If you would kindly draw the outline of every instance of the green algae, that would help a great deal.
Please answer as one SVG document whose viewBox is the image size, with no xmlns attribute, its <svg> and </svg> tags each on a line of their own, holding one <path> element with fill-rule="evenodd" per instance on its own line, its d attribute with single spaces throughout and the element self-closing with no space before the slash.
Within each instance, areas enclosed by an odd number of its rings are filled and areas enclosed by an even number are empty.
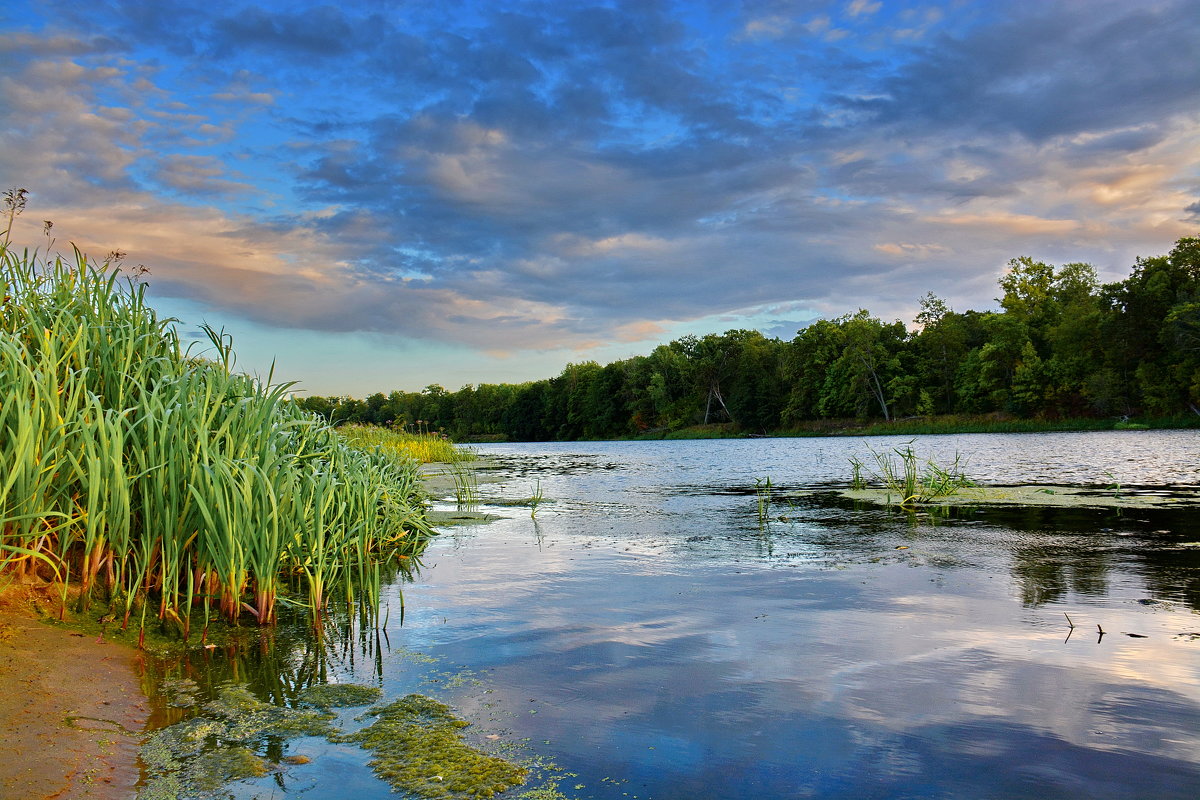
<svg viewBox="0 0 1200 800">
<path fill-rule="evenodd" d="M 207 669 L 210 651 L 192 649 L 193 669 L 158 678 L 154 689 L 164 706 L 164 722 L 188 718 L 150 734 L 142 753 L 146 769 L 139 800 L 207 800 L 259 796 L 259 789 L 275 791 L 293 782 L 292 771 L 308 771 L 306 756 L 289 755 L 288 740 L 300 735 L 318 735 L 336 743 L 362 747 L 363 760 L 404 797 L 472 800 L 500 795 L 518 800 L 565 800 L 571 774 L 531 751 L 527 740 L 503 741 L 502 734 L 472 735 L 474 729 L 439 702 L 416 694 L 392 703 L 377 686 L 348 683 L 321 684 L 301 689 L 313 676 L 293 676 L 281 686 L 215 682 L 220 679 Z M 400 647 L 387 656 L 413 670 L 410 686 L 426 685 L 426 692 L 460 691 L 490 693 L 483 676 L 469 669 L 450 665 L 444 658 Z M 338 709 L 380 703 L 353 722 Z M 262 638 L 263 645 L 277 648 L 290 639 Z M 249 666 L 232 671 L 243 680 L 255 671 Z M 230 654 L 218 650 L 217 661 Z M 495 713 L 496 703 L 484 704 Z M 362 724 L 370 727 L 353 733 Z"/>
<path fill-rule="evenodd" d="M 190 765 L 190 778 L 193 785 L 203 791 L 216 791 L 231 781 L 265 776 L 270 772 L 268 762 L 246 747 L 231 746 L 203 753 L 196 757 Z"/>
<path fill-rule="evenodd" d="M 327 712 L 283 708 L 259 701 L 243 684 L 225 684 L 219 690 L 216 698 L 200 706 L 196 716 L 151 733 L 142 747 L 141 755 L 149 777 L 138 796 L 140 800 L 168 800 L 209 797 L 231 781 L 265 776 L 274 766 L 260 754 L 271 743 L 304 735 L 331 736 L 335 731 L 330 722 L 334 717 Z"/>
<path fill-rule="evenodd" d="M 410 694 L 387 705 L 370 710 L 365 716 L 375 716 L 376 721 L 358 732 L 335 737 L 334 741 L 355 742 L 375 754 L 369 765 L 395 789 L 433 800 L 468 798 L 488 798 L 524 782 L 529 774 L 527 769 L 473 747 L 465 741 L 462 730 L 470 724 L 454 716 L 447 705 L 423 695 Z"/>
<path fill-rule="evenodd" d="M 1113 488 L 1103 491 L 1092 488 L 1065 486 L 1024 486 L 980 486 L 963 488 L 954 493 L 912 505 L 923 508 L 995 505 L 1042 507 L 1134 509 L 1194 507 L 1200 503 L 1200 495 L 1194 491 L 1138 491 Z M 843 489 L 842 496 L 851 500 L 883 506 L 896 506 L 900 502 L 897 494 L 886 489 Z"/>
<path fill-rule="evenodd" d="M 322 709 L 353 707 L 370 705 L 379 701 L 382 695 L 381 688 L 355 684 L 325 684 L 309 687 L 300 693 L 299 699 L 302 704 Z"/>
<path fill-rule="evenodd" d="M 446 511 L 432 510 L 426 512 L 426 517 L 434 527 L 443 527 L 457 525 L 483 524 L 502 519 L 501 516 L 480 511 L 463 509 L 463 510 Z"/>
<path fill-rule="evenodd" d="M 167 706 L 173 708 L 191 708 L 199 704 L 200 689 L 194 680 L 188 678 L 164 679 L 159 686 L 159 692 L 163 697 Z"/>
</svg>

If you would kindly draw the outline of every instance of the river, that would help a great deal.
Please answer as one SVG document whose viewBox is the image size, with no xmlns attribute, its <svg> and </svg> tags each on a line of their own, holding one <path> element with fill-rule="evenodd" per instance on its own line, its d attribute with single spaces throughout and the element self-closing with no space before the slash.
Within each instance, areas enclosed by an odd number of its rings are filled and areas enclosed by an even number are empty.
<svg viewBox="0 0 1200 800">
<path fill-rule="evenodd" d="M 477 742 L 511 744 L 566 771 L 557 789 L 570 798 L 633 798 L 1195 798 L 1200 787 L 1200 509 L 982 509 L 945 516 L 853 505 L 836 494 L 850 478 L 849 458 L 907 443 L 910 439 L 821 438 L 656 442 L 503 444 L 476 447 L 488 460 L 480 508 L 502 518 L 488 524 L 451 526 L 430 547 L 415 581 L 386 588 L 383 636 L 351 638 L 322 663 L 326 679 L 379 684 L 388 698 L 413 691 L 436 694 L 471 722 Z M 1132 432 L 929 436 L 914 441 L 916 451 L 946 461 L 962 457 L 967 475 L 982 483 L 1089 486 L 1126 493 L 1169 491 L 1192 500 L 1200 486 L 1200 432 Z M 311 737 L 288 744 L 312 763 L 240 787 L 239 797 L 279 790 L 309 798 L 391 798 L 358 749 Z M 527 507 L 488 504 L 488 498 L 528 498 L 539 485 L 545 499 L 533 519 Z M 773 485 L 765 521 L 757 510 L 766 477 Z"/>
</svg>

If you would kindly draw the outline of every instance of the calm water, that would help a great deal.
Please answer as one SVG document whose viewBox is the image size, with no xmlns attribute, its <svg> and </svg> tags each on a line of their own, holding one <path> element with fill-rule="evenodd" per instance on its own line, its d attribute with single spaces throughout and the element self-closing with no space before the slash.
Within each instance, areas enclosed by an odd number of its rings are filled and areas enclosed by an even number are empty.
<svg viewBox="0 0 1200 800">
<path fill-rule="evenodd" d="M 389 589 L 386 638 L 351 641 L 321 662 L 330 679 L 380 683 L 389 697 L 416 690 L 440 696 L 473 722 L 480 741 L 513 741 L 577 774 L 558 787 L 568 796 L 583 798 L 1194 798 L 1200 795 L 1200 534 L 1198 511 L 988 510 L 952 520 L 853 507 L 832 492 L 849 478 L 848 455 L 868 456 L 867 443 L 853 439 L 765 440 L 497 445 L 477 448 L 495 460 L 498 483 L 481 485 L 483 497 L 528 497 L 538 481 L 548 501 L 532 521 L 526 508 L 482 507 L 506 517 L 490 524 L 451 528 L 430 547 L 419 578 L 404 586 L 405 614 L 400 624 L 398 587 Z M 1200 489 L 1200 434 L 1187 431 L 919 437 L 921 454 L 968 456 L 967 473 L 981 482 L 1169 488 L 1188 493 Z M 320 798 L 395 796 L 369 772 L 361 751 L 312 738 L 289 745 L 314 761 L 241 792 Z M 791 498 L 772 507 L 785 520 L 759 526 L 754 481 L 767 476 Z M 275 654 L 274 670 L 296 669 L 303 656 Z M 907 440 L 868 439 L 876 450 Z"/>
</svg>

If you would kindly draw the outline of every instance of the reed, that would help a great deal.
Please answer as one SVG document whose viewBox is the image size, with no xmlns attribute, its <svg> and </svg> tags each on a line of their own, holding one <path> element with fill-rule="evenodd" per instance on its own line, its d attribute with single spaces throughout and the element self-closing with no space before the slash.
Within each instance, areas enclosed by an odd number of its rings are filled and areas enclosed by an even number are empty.
<svg viewBox="0 0 1200 800">
<path fill-rule="evenodd" d="M 448 465 L 447 469 L 454 482 L 456 503 L 461 508 L 473 508 L 479 504 L 478 479 L 476 471 L 471 465 L 461 462 L 453 462 Z"/>
<path fill-rule="evenodd" d="M 849 459 L 852 469 L 851 488 L 856 490 L 865 489 L 868 485 L 864 474 L 865 466 L 861 459 L 852 455 Z"/>
<path fill-rule="evenodd" d="M 190 636 L 192 608 L 214 606 L 233 623 L 247 613 L 263 626 L 274 622 L 279 601 L 306 608 L 318 624 L 333 595 L 370 606 L 377 600 L 381 564 L 417 556 L 433 532 L 425 520 L 414 462 L 343 437 L 289 400 L 289 386 L 233 372 L 233 346 L 226 333 L 206 329 L 217 357 L 204 359 L 180 346 L 172 320 L 160 319 L 145 301 L 145 285 L 122 278 L 110 264 L 92 264 L 77 250 L 73 263 L 0 247 L 0 401 L 0 574 L 24 581 L 53 581 L 65 606 L 73 591 L 84 608 L 97 597 L 108 600 L 126 628 L 137 605 Z"/>
<path fill-rule="evenodd" d="M 760 527 L 768 523 L 770 519 L 773 486 L 770 477 L 755 478 L 755 488 L 757 504 L 757 517 Z"/>
<path fill-rule="evenodd" d="M 540 478 L 535 483 L 534 491 L 529 500 L 531 519 L 536 519 L 536 515 L 538 508 L 544 500 L 544 496 L 542 488 L 540 484 Z"/>
<path fill-rule="evenodd" d="M 420 463 L 453 463 L 474 460 L 476 455 L 469 449 L 457 447 L 449 440 L 436 433 L 410 433 L 394 429 L 371 425 L 347 424 L 336 429 L 345 441 L 361 449 L 377 448 L 398 458 L 411 458 Z"/>
<path fill-rule="evenodd" d="M 866 469 L 861 461 L 854 457 L 849 458 L 853 471 L 852 488 L 866 488 L 867 482 L 864 470 L 873 478 L 881 483 L 888 493 L 897 495 L 900 499 L 899 505 L 905 508 L 954 494 L 963 488 L 975 485 L 964 474 L 961 456 L 956 454 L 952 463 L 947 466 L 940 465 L 928 458 L 922 463 L 910 443 L 902 447 L 895 447 L 890 451 L 877 451 L 868 447 L 876 466 L 874 470 Z"/>
</svg>

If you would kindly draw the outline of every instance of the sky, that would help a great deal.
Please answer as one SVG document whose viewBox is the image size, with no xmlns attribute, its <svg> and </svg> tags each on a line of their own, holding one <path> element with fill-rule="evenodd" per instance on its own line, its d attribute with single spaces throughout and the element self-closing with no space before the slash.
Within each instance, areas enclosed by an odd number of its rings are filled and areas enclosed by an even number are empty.
<svg viewBox="0 0 1200 800">
<path fill-rule="evenodd" d="M 551 378 L 568 363 L 623 359 L 684 335 L 751 327 L 788 340 L 811 321 L 867 309 L 883 319 L 911 321 L 930 290 L 957 310 L 995 308 L 996 282 L 1010 259 L 1025 255 L 1054 264 L 1088 261 L 1106 282 L 1126 277 L 1136 257 L 1164 254 L 1179 237 L 1200 234 L 1200 15 L 1193 0 L 1034 0 L 638 2 L 242 2 L 175 0 L 7 0 L 0 9 L 0 184 L 31 192 L 13 241 L 45 248 L 42 220 L 52 220 L 56 250 L 74 242 L 96 258 L 116 248 L 147 268 L 151 302 L 193 338 L 201 321 L 230 332 L 243 371 L 295 382 L 300 393 L 351 395 Z"/>
</svg>

